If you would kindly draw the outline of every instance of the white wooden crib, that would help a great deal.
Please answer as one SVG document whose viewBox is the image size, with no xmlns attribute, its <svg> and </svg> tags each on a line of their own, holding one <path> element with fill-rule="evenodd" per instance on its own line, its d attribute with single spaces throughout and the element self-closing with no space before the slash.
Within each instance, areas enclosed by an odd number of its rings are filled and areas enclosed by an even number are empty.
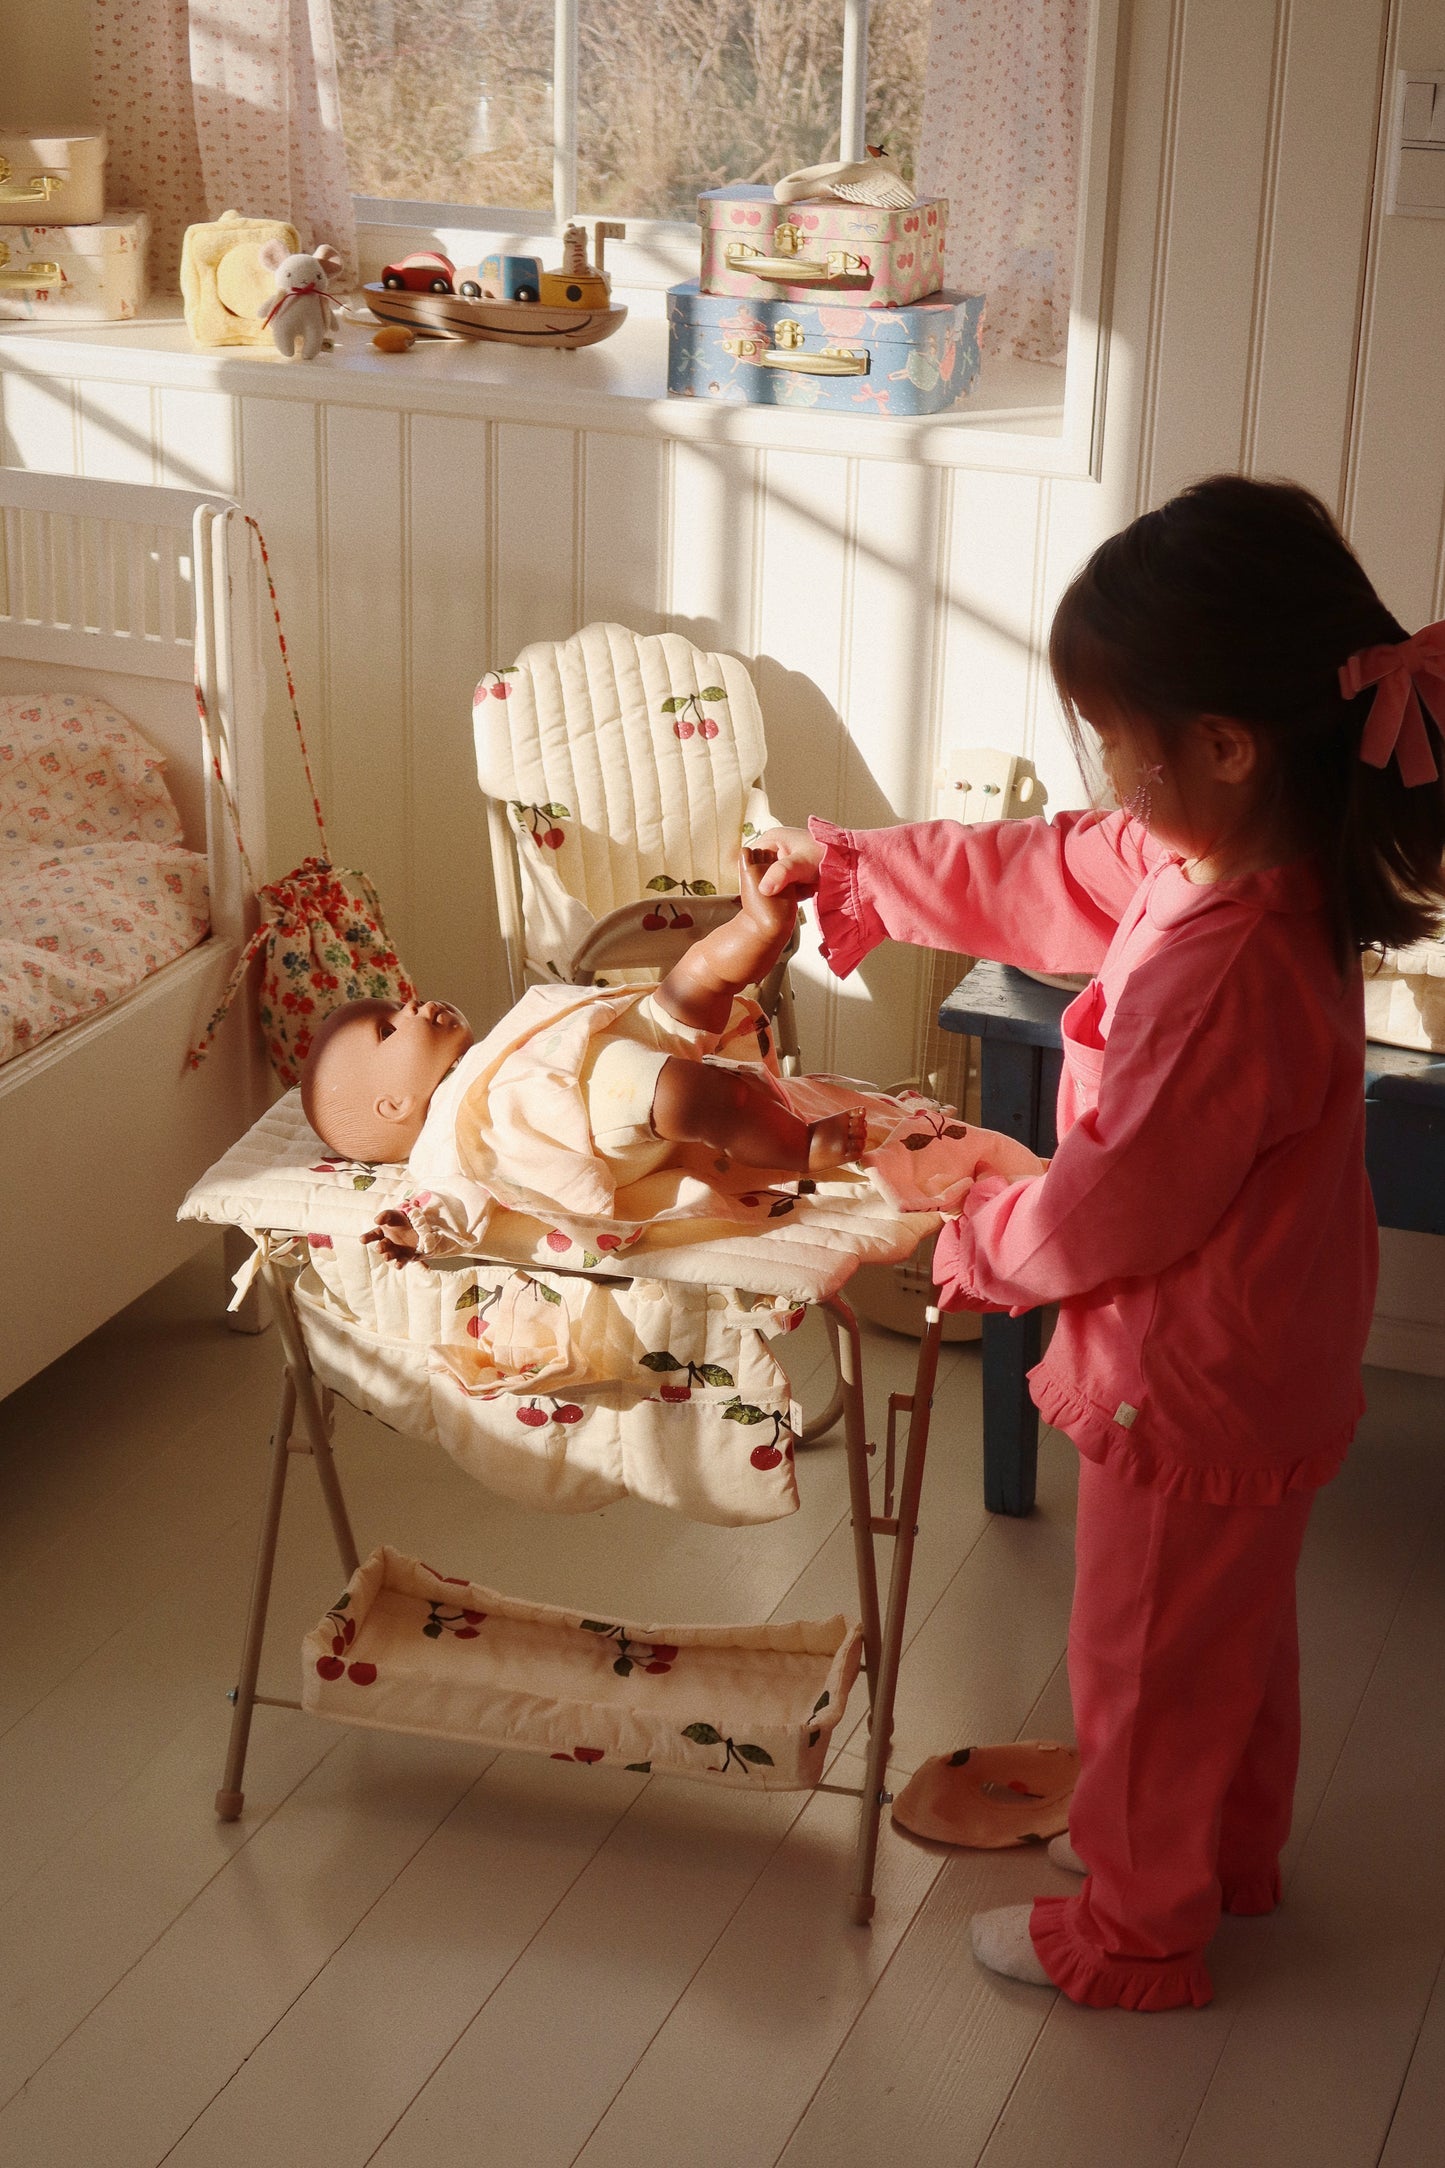
<svg viewBox="0 0 1445 2168">
<path fill-rule="evenodd" d="M 111 1005 L 0 1066 L 0 1285 L 0 1397 L 14 1389 L 177 1266 L 213 1234 L 176 1220 L 176 1207 L 191 1183 L 261 1111 L 268 1095 L 261 1060 L 238 1007 L 204 1065 L 188 1070 L 185 1057 L 214 1008 L 255 914 L 202 742 L 192 681 L 199 675 L 219 752 L 258 852 L 261 847 L 261 678 L 252 661 L 253 578 L 226 499 L 177 490 L 0 468 L 0 691 L 82 692 L 107 699 L 167 756 L 166 778 L 190 847 L 208 855 L 212 934 Z"/>
</svg>

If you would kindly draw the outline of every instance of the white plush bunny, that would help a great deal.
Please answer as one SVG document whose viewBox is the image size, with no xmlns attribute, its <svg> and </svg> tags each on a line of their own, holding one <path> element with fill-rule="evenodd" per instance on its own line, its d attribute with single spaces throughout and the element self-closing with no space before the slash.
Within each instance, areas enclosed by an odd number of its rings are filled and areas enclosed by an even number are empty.
<svg viewBox="0 0 1445 2168">
<path fill-rule="evenodd" d="M 263 243 L 258 253 L 261 263 L 276 274 L 277 292 L 263 320 L 270 326 L 277 349 L 288 358 L 310 359 L 335 344 L 330 318 L 338 305 L 329 292 L 329 278 L 341 270 L 342 258 L 330 244 L 320 244 L 312 254 L 288 254 L 282 241 L 273 239 Z"/>
</svg>

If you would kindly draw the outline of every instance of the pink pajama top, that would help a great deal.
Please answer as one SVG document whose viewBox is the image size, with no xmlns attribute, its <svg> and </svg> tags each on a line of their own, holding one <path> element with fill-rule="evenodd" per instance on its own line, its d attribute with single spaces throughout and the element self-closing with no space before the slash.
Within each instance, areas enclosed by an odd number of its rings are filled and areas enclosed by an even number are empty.
<svg viewBox="0 0 1445 2168">
<path fill-rule="evenodd" d="M 1045 970 L 1096 974 L 1064 1014 L 1057 1153 L 1042 1177 L 980 1180 L 938 1238 L 935 1267 L 945 1305 L 1013 1313 L 1057 1302 L 1058 1327 L 1029 1381 L 1035 1405 L 1087 1455 L 1128 1479 L 1209 1503 L 1268 1502 L 1324 1482 L 1340 1464 L 1364 1405 L 1359 1374 L 1377 1277 L 1377 1237 L 1364 1160 L 1362 977 L 1357 963 L 1341 978 L 1332 953 L 1320 882 L 1307 861 L 1205 886 L 1125 814 L 1076 814 L 965 827 L 944 821 L 849 833 L 816 819 L 809 826 L 826 847 L 817 899 L 825 956 L 845 976 L 884 936 Z"/>
</svg>

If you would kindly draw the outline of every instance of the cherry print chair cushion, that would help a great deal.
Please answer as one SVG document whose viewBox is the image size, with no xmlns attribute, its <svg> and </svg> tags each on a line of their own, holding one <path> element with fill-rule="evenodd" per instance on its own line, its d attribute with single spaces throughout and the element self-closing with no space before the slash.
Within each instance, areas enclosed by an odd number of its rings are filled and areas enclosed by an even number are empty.
<svg viewBox="0 0 1445 2168">
<path fill-rule="evenodd" d="M 678 634 L 640 635 L 618 624 L 597 622 L 563 642 L 531 644 L 512 667 L 486 674 L 476 689 L 473 713 L 479 781 L 495 808 L 494 852 L 505 825 L 519 876 L 525 977 L 572 979 L 574 958 L 595 923 L 622 905 L 648 901 L 645 926 L 659 936 L 689 921 L 694 899 L 736 894 L 736 855 L 745 837 L 775 824 L 762 784 L 767 755 L 761 713 L 748 671 L 734 656 L 704 652 Z M 498 881 L 510 878 L 510 867 L 496 866 Z"/>
</svg>

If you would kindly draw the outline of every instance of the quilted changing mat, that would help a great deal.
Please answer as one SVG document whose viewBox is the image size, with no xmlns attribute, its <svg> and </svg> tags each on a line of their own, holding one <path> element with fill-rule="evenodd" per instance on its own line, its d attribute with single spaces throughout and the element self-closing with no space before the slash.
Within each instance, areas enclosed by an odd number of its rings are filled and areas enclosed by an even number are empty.
<svg viewBox="0 0 1445 2168">
<path fill-rule="evenodd" d="M 0 1062 L 31 1048 L 114 1001 L 203 939 L 210 928 L 205 860 L 182 845 L 180 820 L 163 780 L 163 759 L 129 720 L 87 695 L 0 695 Z"/>
<path fill-rule="evenodd" d="M 366 1167 L 329 1158 L 292 1093 L 278 1103 L 191 1189 L 180 1216 L 252 1231 L 269 1252 L 283 1244 L 306 1261 L 293 1286 L 312 1362 L 320 1380 L 399 1431 L 439 1444 L 485 1485 L 534 1509 L 590 1511 L 632 1494 L 701 1521 L 736 1525 L 776 1519 L 797 1507 L 793 1454 L 800 1417 L 773 1343 L 802 1321 L 805 1306 L 838 1292 L 860 1262 L 895 1263 L 938 1225 L 936 1214 L 895 1212 L 860 1174 L 843 1171 L 783 1200 L 789 1209 L 745 1233 L 724 1224 L 711 1239 L 697 1239 L 697 1226 L 660 1228 L 628 1249 L 628 1277 L 583 1267 L 584 1251 L 556 1227 L 499 1212 L 486 1231 L 490 1256 L 395 1268 L 360 1240 L 382 1209 L 400 1205 L 410 1186 L 405 1165 Z"/>
</svg>

